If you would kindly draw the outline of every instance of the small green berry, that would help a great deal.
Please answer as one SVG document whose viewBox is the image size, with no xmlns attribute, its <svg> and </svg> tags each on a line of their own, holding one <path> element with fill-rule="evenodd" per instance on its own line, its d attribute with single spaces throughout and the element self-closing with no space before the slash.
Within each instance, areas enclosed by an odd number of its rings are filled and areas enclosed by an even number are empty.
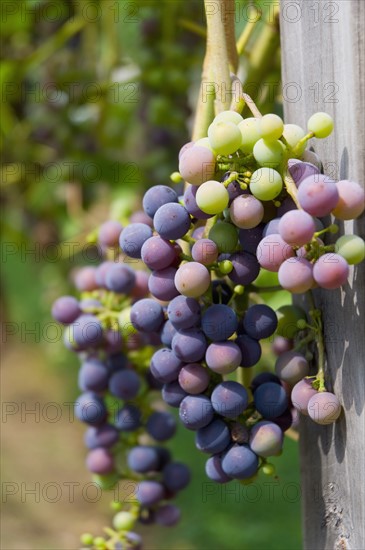
<svg viewBox="0 0 365 550">
<path fill-rule="evenodd" d="M 92 534 L 88 533 L 85 533 L 81 535 L 80 540 L 82 545 L 85 546 L 92 546 L 94 542 L 94 538 Z"/>
<path fill-rule="evenodd" d="M 116 501 L 112 501 L 110 504 L 110 506 L 112 510 L 117 512 L 121 510 L 123 505 L 122 504 L 121 502 Z"/>
<path fill-rule="evenodd" d="M 170 178 L 172 182 L 177 184 L 183 181 L 183 179 L 180 173 L 178 172 L 173 172 L 170 176 Z"/>
<path fill-rule="evenodd" d="M 274 465 L 269 463 L 263 465 L 262 470 L 265 475 L 267 475 L 271 476 L 275 474 L 276 470 Z"/>
<path fill-rule="evenodd" d="M 114 516 L 113 520 L 113 524 L 114 528 L 118 531 L 128 531 L 132 529 L 135 523 L 135 519 L 133 515 L 130 513 L 126 511 L 122 511 L 120 512 Z"/>
<path fill-rule="evenodd" d="M 222 274 L 228 274 L 232 271 L 233 267 L 233 265 L 231 261 L 227 260 L 223 260 L 222 262 L 219 262 L 218 267 Z"/>
<path fill-rule="evenodd" d="M 236 285 L 234 288 L 234 293 L 238 295 L 242 295 L 244 292 L 244 286 L 242 285 Z"/>
<path fill-rule="evenodd" d="M 106 542 L 105 538 L 99 536 L 94 539 L 94 546 L 97 548 L 102 550 L 102 549 L 106 548 L 105 544 Z"/>
<path fill-rule="evenodd" d="M 297 321 L 297 328 L 301 330 L 305 328 L 306 328 L 307 323 L 306 322 L 304 319 L 301 319 Z"/>
</svg>

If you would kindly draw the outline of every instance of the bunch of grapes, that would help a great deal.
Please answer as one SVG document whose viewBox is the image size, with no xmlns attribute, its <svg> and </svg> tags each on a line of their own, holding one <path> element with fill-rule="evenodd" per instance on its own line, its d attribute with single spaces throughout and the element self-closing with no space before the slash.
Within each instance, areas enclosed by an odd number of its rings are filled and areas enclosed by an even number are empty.
<svg viewBox="0 0 365 550">
<path fill-rule="evenodd" d="M 134 430 L 141 430 L 139 409 L 144 409 L 150 389 L 161 388 L 163 402 L 178 410 L 181 423 L 194 433 L 197 450 L 207 454 L 206 475 L 220 484 L 236 480 L 250 483 L 260 471 L 271 476 L 275 468 L 267 459 L 282 452 L 284 433 L 296 424 L 298 411 L 321 425 L 335 422 L 342 411 L 338 398 L 325 387 L 322 315 L 313 303 L 312 288 L 337 289 L 346 283 L 351 265 L 361 262 L 365 255 L 364 240 L 354 235 L 341 236 L 334 244 L 325 244 L 322 238 L 339 230 L 329 215 L 343 221 L 359 217 L 364 209 L 364 192 L 358 183 L 345 180 L 337 182 L 321 173 L 321 159 L 306 147 L 311 137 L 326 138 L 333 130 L 333 121 L 326 113 L 317 113 L 308 120 L 308 133 L 295 124 L 286 124 L 275 114 L 243 119 L 238 112 L 224 111 L 217 116 L 209 127 L 207 136 L 183 146 L 179 156 L 179 170 L 171 175 L 173 183 L 186 182 L 183 196 L 167 185 L 153 186 L 143 196 L 143 212 L 134 213 L 132 223 L 123 228 L 107 221 L 98 233 L 101 246 L 120 248 L 122 252 L 114 261 L 106 260 L 97 269 L 86 268 L 78 274 L 77 288 L 88 293 L 82 300 L 66 307 L 67 319 L 54 312 L 60 322 L 71 323 L 67 329 L 68 345 L 80 353 L 88 347 L 87 360 L 80 372 L 80 386 L 87 394 L 81 400 L 92 400 L 102 408 L 102 393 L 108 388 L 112 396 L 128 401 L 121 410 L 127 409 Z M 154 517 L 161 524 L 173 524 L 177 515 L 172 506 L 157 503 L 187 485 L 189 474 L 185 467 L 176 463 L 164 464 L 159 447 L 143 446 L 139 441 L 127 457 L 130 471 L 150 475 L 162 472 L 162 481 L 141 480 L 137 494 L 139 516 Z M 309 314 L 297 306 L 282 306 L 276 312 L 265 303 L 260 293 L 262 280 L 270 281 L 270 289 L 308 295 L 310 302 Z M 173 417 L 164 411 L 149 413 L 143 429 L 158 442 L 171 438 L 175 429 Z M 252 373 L 262 356 L 262 341 L 270 338 L 276 357 L 275 372 Z M 98 345 L 83 340 L 75 328 L 71 338 L 69 329 L 76 319 L 82 327 L 85 319 L 101 327 Z M 93 472 L 106 457 L 107 469 L 96 473 L 110 473 L 114 468 L 110 451 L 97 445 L 99 454 L 87 461 Z M 318 343 L 316 374 L 310 375 L 310 344 Z M 110 435 L 116 429 L 107 425 L 105 409 L 96 422 Z M 123 412 L 118 412 L 116 430 L 125 431 Z M 101 375 L 92 374 L 92 384 L 86 373 L 98 363 Z M 100 427 L 92 428 L 87 440 L 96 441 Z M 136 262 L 138 270 L 134 272 L 126 265 L 127 257 Z M 101 345 L 103 349 L 103 365 L 95 348 Z M 143 366 L 132 358 L 144 356 Z M 141 391 L 141 375 L 146 389 Z"/>
<path fill-rule="evenodd" d="M 113 529 L 106 530 L 115 548 L 141 548 L 141 537 L 132 530 L 136 522 L 169 526 L 175 525 L 180 519 L 180 508 L 167 502 L 189 484 L 190 471 L 184 464 L 173 461 L 169 450 L 161 445 L 172 438 L 176 431 L 176 421 L 170 413 L 161 409 L 156 392 L 160 387 L 148 370 L 150 356 L 161 341 L 153 335 L 141 337 L 127 319 L 132 304 L 150 302 L 151 309 L 156 309 L 156 304 L 150 300 L 142 300 L 148 293 L 148 276 L 145 271 L 132 269 L 123 263 L 107 259 L 97 267 L 88 266 L 79 270 L 75 277 L 75 285 L 81 295 L 79 300 L 72 296 L 63 296 L 56 300 L 52 309 L 53 317 L 65 326 L 65 345 L 78 354 L 81 362 L 78 379 L 79 388 L 83 392 L 75 401 L 75 416 L 88 425 L 85 435 L 85 444 L 88 450 L 86 466 L 93 475 L 94 481 L 104 490 L 114 489 L 120 480 L 133 480 L 135 496 L 127 510 L 117 499 L 112 505 L 117 512 L 113 520 Z M 108 255 L 111 251 L 118 261 L 116 252 L 122 227 L 118 222 L 108 221 L 99 228 L 99 246 Z M 83 534 L 82 541 L 84 545 L 106 548 L 106 538 Z"/>
</svg>

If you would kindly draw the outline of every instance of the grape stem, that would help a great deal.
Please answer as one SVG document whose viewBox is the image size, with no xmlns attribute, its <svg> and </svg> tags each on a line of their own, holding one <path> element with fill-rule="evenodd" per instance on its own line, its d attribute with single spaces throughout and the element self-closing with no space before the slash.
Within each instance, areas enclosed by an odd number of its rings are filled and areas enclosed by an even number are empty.
<svg viewBox="0 0 365 550">
<path fill-rule="evenodd" d="M 287 191 L 290 196 L 293 200 L 299 210 L 301 209 L 297 196 L 297 188 L 294 181 L 287 170 L 285 172 L 284 179 L 284 183 Z"/>
<path fill-rule="evenodd" d="M 320 310 L 316 308 L 314 298 L 311 289 L 307 294 L 308 299 L 311 309 L 309 313 L 318 329 L 316 334 L 317 338 L 316 341 L 318 356 L 318 370 L 316 376 L 316 381 L 318 385 L 318 391 L 321 392 L 326 391 L 325 382 L 324 378 L 325 352 L 323 333 L 323 327 L 322 316 Z"/>
</svg>

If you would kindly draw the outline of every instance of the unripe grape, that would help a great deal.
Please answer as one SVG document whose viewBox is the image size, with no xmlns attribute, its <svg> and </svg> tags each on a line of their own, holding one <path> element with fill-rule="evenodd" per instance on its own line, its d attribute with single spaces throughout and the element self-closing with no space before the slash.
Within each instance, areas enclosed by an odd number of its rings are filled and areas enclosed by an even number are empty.
<svg viewBox="0 0 365 550">
<path fill-rule="evenodd" d="M 217 154 L 226 155 L 232 154 L 240 148 L 242 140 L 241 132 L 234 122 L 213 122 L 208 129 L 208 135 L 211 146 Z"/>
<path fill-rule="evenodd" d="M 218 114 L 215 118 L 213 122 L 213 124 L 220 122 L 229 122 L 233 123 L 237 125 L 243 121 L 243 117 L 238 113 L 229 109 Z"/>
<path fill-rule="evenodd" d="M 349 220 L 357 218 L 361 215 L 364 210 L 365 204 L 365 193 L 363 188 L 358 183 L 347 180 L 340 180 L 336 185 L 339 196 L 338 203 L 332 211 L 332 214 L 339 219 L 344 220 Z"/>
<path fill-rule="evenodd" d="M 309 365 L 305 357 L 301 353 L 291 350 L 280 355 L 276 362 L 275 367 L 275 371 L 278 377 L 282 380 L 292 385 L 293 385 L 303 378 L 308 375 L 309 369 Z"/>
<path fill-rule="evenodd" d="M 282 179 L 280 175 L 276 170 L 267 167 L 263 167 L 255 171 L 252 175 L 250 185 L 250 189 L 252 194 L 258 199 L 264 201 L 268 201 L 272 200 L 279 195 L 282 189 L 283 183 Z"/>
<path fill-rule="evenodd" d="M 242 121 L 238 126 L 240 130 L 242 138 L 242 142 L 240 148 L 243 152 L 248 154 L 252 153 L 255 143 L 261 138 L 260 123 L 260 119 L 256 118 L 247 118 Z"/>
<path fill-rule="evenodd" d="M 277 140 L 273 141 L 269 141 L 264 139 L 260 139 L 254 146 L 253 150 L 253 154 L 256 160 L 261 166 L 272 167 L 279 165 L 283 161 L 284 151 L 282 144 Z"/>
<path fill-rule="evenodd" d="M 309 399 L 307 411 L 312 420 L 319 424 L 324 425 L 331 424 L 337 420 L 341 413 L 341 405 L 336 395 L 330 392 L 319 392 L 317 393 Z"/>
<path fill-rule="evenodd" d="M 262 117 L 261 121 L 261 137 L 266 140 L 270 141 L 277 140 L 283 135 L 284 125 L 282 119 L 278 115 L 272 114 L 267 114 Z"/>
<path fill-rule="evenodd" d="M 210 180 L 202 184 L 199 188 L 196 194 L 196 203 L 201 210 L 207 214 L 214 215 L 220 213 L 228 206 L 229 198 L 228 192 L 222 183 L 214 180 Z"/>
<path fill-rule="evenodd" d="M 332 132 L 334 127 L 334 123 L 332 117 L 326 113 L 322 112 L 318 112 L 311 116 L 309 120 L 307 125 L 309 132 L 313 132 L 316 138 L 320 138 L 320 139 L 328 137 Z"/>
<path fill-rule="evenodd" d="M 365 257 L 365 243 L 363 239 L 356 235 L 344 235 L 337 240 L 335 246 L 336 253 L 340 255 L 346 260 L 348 264 L 352 265 L 357 264 L 363 261 Z"/>
<path fill-rule="evenodd" d="M 251 229 L 257 226 L 262 221 L 264 214 L 264 209 L 262 203 L 257 199 L 251 195 L 241 195 L 233 200 L 230 207 L 230 216 L 233 223 L 238 227 L 244 229 Z"/>
<path fill-rule="evenodd" d="M 304 130 L 299 126 L 295 124 L 285 124 L 284 129 L 283 136 L 289 145 L 292 149 L 297 146 L 298 142 L 306 135 Z M 300 157 L 302 155 L 306 147 L 306 142 L 304 142 L 300 148 L 297 153 Z"/>
<path fill-rule="evenodd" d="M 120 512 L 114 516 L 113 520 L 113 524 L 114 528 L 118 531 L 128 531 L 132 529 L 134 525 L 135 521 L 135 519 L 132 514 L 126 511 L 122 511 Z"/>
<path fill-rule="evenodd" d="M 233 253 L 236 247 L 238 239 L 238 234 L 237 230 L 234 225 L 224 222 L 219 222 L 214 225 L 211 229 L 209 233 L 209 239 L 215 242 L 218 247 L 219 251 L 225 253 Z"/>
<path fill-rule="evenodd" d="M 207 148 L 214 153 L 215 153 L 211 145 L 208 137 L 205 137 L 200 139 L 195 142 L 195 146 L 199 146 Z"/>
</svg>

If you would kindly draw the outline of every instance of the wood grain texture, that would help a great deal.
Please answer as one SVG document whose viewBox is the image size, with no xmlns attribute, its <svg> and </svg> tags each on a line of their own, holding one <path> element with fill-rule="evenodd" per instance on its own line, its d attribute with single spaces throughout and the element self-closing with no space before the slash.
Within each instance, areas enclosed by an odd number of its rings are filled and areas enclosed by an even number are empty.
<svg viewBox="0 0 365 550">
<path fill-rule="evenodd" d="M 365 346 L 364 305 L 365 272 L 363 264 L 351 270 L 349 282 L 341 291 L 316 291 L 316 303 L 323 313 L 325 325 L 325 339 L 327 360 L 326 375 L 329 390 L 334 390 L 341 400 L 344 411 L 339 421 L 330 426 L 318 426 L 306 418 L 301 421 L 300 434 L 304 548 L 310 550 L 337 549 L 365 549 L 365 468 L 364 464 L 365 426 L 364 410 Z M 365 100 L 364 77 L 365 64 L 364 43 L 365 2 L 361 0 L 338 0 L 333 2 L 305 0 L 298 1 L 282 0 L 281 5 L 281 26 L 284 108 L 286 122 L 297 123 L 305 127 L 310 115 L 318 111 L 326 111 L 335 118 L 335 133 L 325 140 L 312 140 L 312 145 L 323 161 L 325 172 L 338 179 L 353 179 L 363 184 L 365 173 Z M 364 217 L 354 222 L 340 223 L 341 234 L 355 232 L 364 238 Z"/>
</svg>

